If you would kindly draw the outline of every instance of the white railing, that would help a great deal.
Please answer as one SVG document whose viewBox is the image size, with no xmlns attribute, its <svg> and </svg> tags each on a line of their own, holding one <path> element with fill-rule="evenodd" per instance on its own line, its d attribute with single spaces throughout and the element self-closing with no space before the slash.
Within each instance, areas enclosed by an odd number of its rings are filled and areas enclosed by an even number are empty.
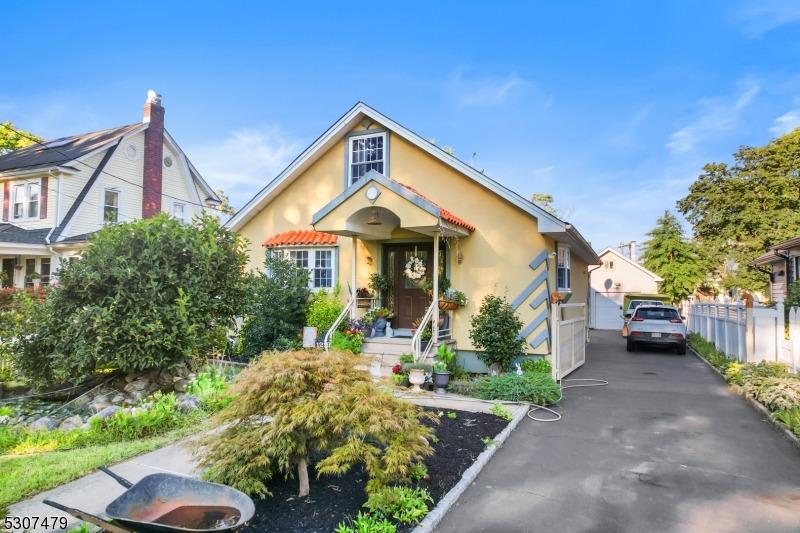
<svg viewBox="0 0 800 533">
<path fill-rule="evenodd" d="M 586 346 L 588 342 L 588 323 L 586 313 L 586 304 L 580 303 L 578 304 L 553 304 L 551 309 L 552 353 L 552 369 L 554 379 L 560 380 L 585 363 Z M 566 309 L 572 309 L 579 310 L 579 316 L 565 320 L 564 314 Z"/>
<path fill-rule="evenodd" d="M 356 303 L 356 299 L 351 297 L 346 305 L 331 327 L 326 333 L 324 339 L 324 350 L 327 352 L 330 348 L 330 343 L 335 332 L 338 328 L 344 318 L 345 317 L 350 315 Z"/>
<path fill-rule="evenodd" d="M 419 363 L 423 361 L 430 351 L 434 343 L 434 335 L 438 336 L 437 328 L 431 328 L 432 334 L 431 339 L 423 351 L 421 346 L 422 342 L 422 336 L 428 325 L 431 321 L 434 313 L 434 309 L 438 307 L 438 301 L 434 301 L 428 308 L 425 314 L 419 324 L 412 338 L 412 351 L 415 362 Z"/>
<path fill-rule="evenodd" d="M 789 339 L 786 338 L 786 323 L 783 297 L 777 297 L 775 309 L 756 304 L 750 308 L 746 307 L 740 302 L 728 302 L 727 299 L 714 301 L 688 301 L 683 303 L 684 314 L 687 319 L 687 330 L 714 344 L 716 349 L 741 362 L 755 362 L 768 361 L 785 363 L 793 373 L 800 370 L 800 308 L 792 308 L 789 312 Z"/>
</svg>

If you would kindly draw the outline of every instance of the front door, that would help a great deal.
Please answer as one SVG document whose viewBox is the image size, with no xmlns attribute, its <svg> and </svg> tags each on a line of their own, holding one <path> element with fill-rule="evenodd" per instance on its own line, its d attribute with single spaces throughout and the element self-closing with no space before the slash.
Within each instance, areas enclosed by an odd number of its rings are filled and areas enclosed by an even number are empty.
<svg viewBox="0 0 800 533">
<path fill-rule="evenodd" d="M 427 292 L 421 289 L 427 282 L 432 271 L 433 243 L 423 243 L 420 244 L 384 245 L 384 258 L 383 267 L 385 275 L 389 277 L 393 285 L 387 296 L 386 306 L 394 310 L 395 317 L 391 324 L 393 328 L 412 329 L 414 320 L 423 317 L 427 309 L 429 298 Z M 426 264 L 426 275 L 419 280 L 412 281 L 404 275 L 405 266 L 407 261 L 414 256 L 420 257 Z"/>
<path fill-rule="evenodd" d="M 6 277 L 2 284 L 3 287 L 13 287 L 13 284 L 15 269 L 14 270 L 15 260 L 12 258 L 4 258 L 2 261 L 2 272 L 6 274 Z"/>
</svg>

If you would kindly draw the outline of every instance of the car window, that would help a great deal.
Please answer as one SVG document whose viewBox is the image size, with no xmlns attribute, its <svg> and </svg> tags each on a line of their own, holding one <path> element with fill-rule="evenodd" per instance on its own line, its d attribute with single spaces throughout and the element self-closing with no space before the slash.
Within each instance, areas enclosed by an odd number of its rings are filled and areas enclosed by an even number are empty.
<svg viewBox="0 0 800 533">
<path fill-rule="evenodd" d="M 663 305 L 663 303 L 662 302 L 643 300 L 632 300 L 629 306 L 628 310 L 631 312 L 637 307 L 641 305 Z"/>
<path fill-rule="evenodd" d="M 676 309 L 670 308 L 663 308 L 647 307 L 637 309 L 635 316 L 637 318 L 642 318 L 646 320 L 660 320 L 679 319 L 680 317 Z"/>
</svg>

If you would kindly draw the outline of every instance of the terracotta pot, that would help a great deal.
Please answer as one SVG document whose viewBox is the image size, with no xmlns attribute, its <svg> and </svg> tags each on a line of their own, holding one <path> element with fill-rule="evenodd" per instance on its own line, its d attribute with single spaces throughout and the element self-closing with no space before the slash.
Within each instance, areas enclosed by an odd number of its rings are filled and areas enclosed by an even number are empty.
<svg viewBox="0 0 800 533">
<path fill-rule="evenodd" d="M 443 299 L 438 302 L 439 309 L 447 311 L 454 310 L 458 309 L 459 305 L 456 301 Z"/>
<path fill-rule="evenodd" d="M 420 385 L 424 383 L 425 381 L 426 372 L 423 370 L 415 369 L 409 371 L 409 382 L 413 385 L 412 392 L 421 392 Z"/>
</svg>

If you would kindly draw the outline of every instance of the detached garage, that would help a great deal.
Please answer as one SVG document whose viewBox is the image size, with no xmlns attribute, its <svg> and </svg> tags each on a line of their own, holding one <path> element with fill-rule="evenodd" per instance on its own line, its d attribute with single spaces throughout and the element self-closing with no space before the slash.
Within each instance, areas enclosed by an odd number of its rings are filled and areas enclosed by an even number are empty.
<svg viewBox="0 0 800 533">
<path fill-rule="evenodd" d="M 634 256 L 630 258 L 623 255 L 609 247 L 598 254 L 603 263 L 601 267 L 591 272 L 590 289 L 590 327 L 595 329 L 612 330 L 622 330 L 623 321 L 621 308 L 625 295 L 629 293 L 637 293 L 654 294 L 658 293 L 659 283 L 664 280 L 660 277 L 637 263 Z M 636 247 L 631 246 L 632 251 Z"/>
</svg>

